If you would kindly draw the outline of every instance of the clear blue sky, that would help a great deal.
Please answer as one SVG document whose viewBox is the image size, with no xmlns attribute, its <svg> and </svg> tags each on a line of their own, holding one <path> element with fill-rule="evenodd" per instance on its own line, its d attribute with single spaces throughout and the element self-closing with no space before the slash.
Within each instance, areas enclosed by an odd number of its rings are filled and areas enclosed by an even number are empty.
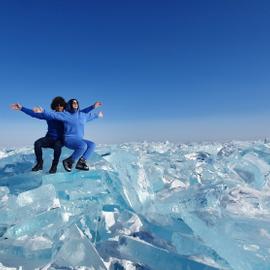
<svg viewBox="0 0 270 270">
<path fill-rule="evenodd" d="M 78 0 L 74 1 L 68 0 L 2 0 L 0 4 L 0 84 L 1 146 L 31 145 L 33 140 L 45 134 L 46 124 L 9 109 L 9 104 L 17 101 L 28 107 L 40 105 L 47 109 L 53 96 L 61 95 L 67 99 L 78 97 L 82 108 L 100 99 L 104 104 L 105 118 L 89 124 L 86 129 L 86 137 L 100 143 L 109 143 L 142 140 L 169 140 L 179 142 L 197 140 L 251 139 L 270 136 L 269 120 L 270 116 L 270 34 L 270 1 L 228 0 L 172 0 L 168 1 L 150 0 Z"/>
</svg>

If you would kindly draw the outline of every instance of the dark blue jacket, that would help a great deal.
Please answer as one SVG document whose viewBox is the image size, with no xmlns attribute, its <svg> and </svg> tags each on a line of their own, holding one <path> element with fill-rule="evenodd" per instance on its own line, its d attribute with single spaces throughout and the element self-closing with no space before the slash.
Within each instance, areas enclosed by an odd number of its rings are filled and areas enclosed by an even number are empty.
<svg viewBox="0 0 270 270">
<path fill-rule="evenodd" d="M 38 118 L 35 112 L 34 112 L 30 109 L 23 107 L 22 107 L 21 111 L 30 116 L 41 119 L 46 120 L 48 128 L 46 136 L 48 136 L 54 140 L 63 140 L 64 136 L 64 126 L 63 122 L 56 120 L 51 120 L 43 118 L 40 114 Z"/>
</svg>

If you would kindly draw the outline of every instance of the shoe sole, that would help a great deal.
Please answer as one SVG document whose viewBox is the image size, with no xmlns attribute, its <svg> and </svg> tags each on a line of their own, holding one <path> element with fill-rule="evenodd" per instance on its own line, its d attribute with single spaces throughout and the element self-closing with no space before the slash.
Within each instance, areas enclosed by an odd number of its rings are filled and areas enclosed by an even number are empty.
<svg viewBox="0 0 270 270">
<path fill-rule="evenodd" d="M 89 171 L 89 168 L 86 169 L 82 168 L 75 167 L 76 169 L 85 171 Z"/>
</svg>

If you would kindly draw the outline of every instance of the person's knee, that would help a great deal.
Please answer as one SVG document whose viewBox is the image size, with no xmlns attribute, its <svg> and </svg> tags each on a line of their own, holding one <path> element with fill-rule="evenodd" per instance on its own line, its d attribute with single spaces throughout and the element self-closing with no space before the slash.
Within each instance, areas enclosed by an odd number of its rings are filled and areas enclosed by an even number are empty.
<svg viewBox="0 0 270 270">
<path fill-rule="evenodd" d="M 83 142 L 78 146 L 78 150 L 79 149 L 82 151 L 86 151 L 87 147 L 88 148 L 86 143 L 84 142 Z"/>
<path fill-rule="evenodd" d="M 90 147 L 93 151 L 96 147 L 96 144 L 92 142 L 88 142 L 87 144 L 89 149 Z"/>
<path fill-rule="evenodd" d="M 87 145 L 87 148 L 90 149 L 94 150 L 96 148 L 96 144 L 93 142 L 89 141 L 85 141 Z"/>
<path fill-rule="evenodd" d="M 61 141 L 56 141 L 54 145 L 54 149 L 61 149 L 63 145 Z"/>
<path fill-rule="evenodd" d="M 42 144 L 41 140 L 38 140 L 34 142 L 34 146 L 37 147 L 41 147 L 42 145 Z"/>
</svg>

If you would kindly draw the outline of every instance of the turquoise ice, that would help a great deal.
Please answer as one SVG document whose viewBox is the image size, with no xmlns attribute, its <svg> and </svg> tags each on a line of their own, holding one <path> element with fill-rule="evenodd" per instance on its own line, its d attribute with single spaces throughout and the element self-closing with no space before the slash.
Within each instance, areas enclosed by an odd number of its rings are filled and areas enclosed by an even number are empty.
<svg viewBox="0 0 270 270">
<path fill-rule="evenodd" d="M 174 144 L 169 142 L 159 143 L 130 143 L 118 145 L 100 145 L 89 161 L 90 171 L 84 172 L 75 170 L 68 174 L 60 165 L 56 175 L 47 174 L 53 153 L 49 150 L 45 151 L 44 161 L 45 167 L 43 172 L 31 172 L 34 157 L 32 148 L 4 149 L 0 150 L 0 267 L 23 269 L 78 269 L 83 266 L 87 269 L 129 270 L 140 269 L 150 270 L 201 269 L 269 270 L 270 264 L 270 144 L 259 141 L 251 142 L 234 142 L 226 143 Z M 63 159 L 69 154 L 68 150 L 64 150 Z M 112 154 L 101 157 L 108 152 Z"/>
</svg>

